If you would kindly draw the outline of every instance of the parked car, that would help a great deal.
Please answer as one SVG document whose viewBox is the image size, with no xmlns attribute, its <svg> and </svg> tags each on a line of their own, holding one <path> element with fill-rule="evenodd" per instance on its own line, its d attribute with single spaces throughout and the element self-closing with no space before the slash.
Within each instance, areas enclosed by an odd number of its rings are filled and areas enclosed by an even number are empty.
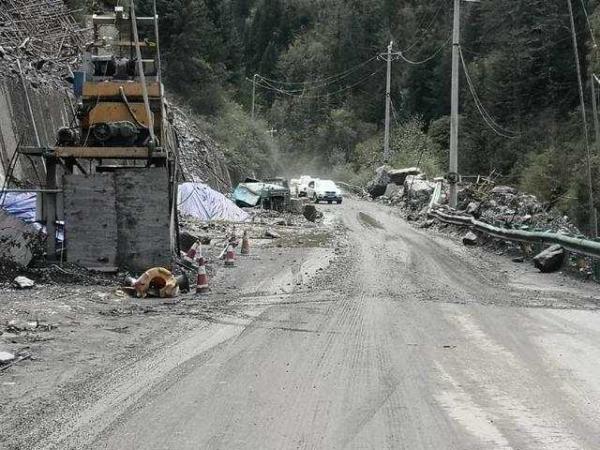
<svg viewBox="0 0 600 450">
<path fill-rule="evenodd" d="M 324 201 L 330 204 L 334 202 L 341 204 L 343 200 L 343 196 L 341 191 L 333 181 L 329 180 L 322 180 L 317 179 L 308 183 L 307 196 L 317 203 Z"/>
<path fill-rule="evenodd" d="M 315 180 L 310 176 L 304 175 L 300 177 L 298 185 L 298 197 L 307 197 L 309 183 Z"/>
</svg>

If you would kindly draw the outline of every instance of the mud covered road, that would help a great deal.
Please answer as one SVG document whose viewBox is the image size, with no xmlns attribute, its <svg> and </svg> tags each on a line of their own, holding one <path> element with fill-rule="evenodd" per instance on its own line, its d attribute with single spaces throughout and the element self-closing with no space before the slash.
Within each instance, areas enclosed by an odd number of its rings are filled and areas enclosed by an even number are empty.
<svg viewBox="0 0 600 450">
<path fill-rule="evenodd" d="M 323 206 L 333 239 L 316 247 L 282 247 L 280 253 L 257 249 L 257 256 L 241 261 L 230 275 L 236 288 L 235 298 L 216 313 L 131 362 L 114 366 L 106 376 L 79 387 L 78 401 L 61 411 L 43 436 L 23 433 L 28 448 L 159 449 L 305 448 L 550 449 L 600 448 L 600 292 L 596 285 L 571 280 L 559 274 L 542 276 L 529 266 L 511 263 L 508 259 L 461 245 L 441 236 L 412 228 L 388 207 L 349 199 L 342 207 Z M 271 276 L 251 276 L 267 268 Z M 13 439 L 11 448 L 18 448 L 19 438 Z"/>
</svg>

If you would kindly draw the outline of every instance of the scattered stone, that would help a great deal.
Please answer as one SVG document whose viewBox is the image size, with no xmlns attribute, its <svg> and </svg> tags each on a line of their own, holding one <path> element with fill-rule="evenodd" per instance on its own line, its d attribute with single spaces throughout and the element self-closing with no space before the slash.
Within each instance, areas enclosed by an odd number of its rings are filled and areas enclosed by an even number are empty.
<svg viewBox="0 0 600 450">
<path fill-rule="evenodd" d="M 477 202 L 471 202 L 467 205 L 466 212 L 467 214 L 474 215 L 479 209 L 481 205 L 481 203 Z"/>
<path fill-rule="evenodd" d="M 286 226 L 288 225 L 288 221 L 285 219 L 280 219 L 276 221 L 275 224 L 281 226 Z"/>
<path fill-rule="evenodd" d="M 280 238 L 282 236 L 270 228 L 265 231 L 265 236 L 269 238 L 276 239 Z"/>
<path fill-rule="evenodd" d="M 35 283 L 34 281 L 26 277 L 22 276 L 19 276 L 14 279 L 14 283 L 18 289 L 30 289 L 34 287 Z"/>
<path fill-rule="evenodd" d="M 473 232 L 469 232 L 463 237 L 462 241 L 465 246 L 476 246 L 478 243 L 478 236 Z"/>
<path fill-rule="evenodd" d="M 519 263 L 523 263 L 525 260 L 526 259 L 522 256 L 520 256 L 512 258 L 512 262 Z"/>
<path fill-rule="evenodd" d="M 431 228 L 435 223 L 435 219 L 430 219 L 426 221 L 421 225 L 421 228 L 428 229 L 426 228 Z"/>
<path fill-rule="evenodd" d="M 13 354 L 8 352 L 0 351 L 0 364 L 5 364 L 10 362 L 14 360 L 17 357 Z"/>
<path fill-rule="evenodd" d="M 535 267 L 543 273 L 550 273 L 561 269 L 565 259 L 566 253 L 563 247 L 557 244 L 551 246 L 534 257 L 533 259 Z"/>
</svg>

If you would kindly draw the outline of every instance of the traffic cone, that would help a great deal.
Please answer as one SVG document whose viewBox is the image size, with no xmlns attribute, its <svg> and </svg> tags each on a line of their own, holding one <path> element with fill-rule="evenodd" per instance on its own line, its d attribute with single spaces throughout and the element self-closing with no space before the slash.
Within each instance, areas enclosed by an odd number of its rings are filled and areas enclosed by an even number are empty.
<svg viewBox="0 0 600 450">
<path fill-rule="evenodd" d="M 192 261 L 196 261 L 196 260 L 198 253 L 201 253 L 200 249 L 201 250 L 201 245 L 198 240 L 190 248 L 187 253 L 186 256 L 188 258 Z"/>
<path fill-rule="evenodd" d="M 233 245 L 229 243 L 225 256 L 224 265 L 228 267 L 231 267 L 235 265 L 235 250 Z"/>
<path fill-rule="evenodd" d="M 203 257 L 198 258 L 198 267 L 197 276 L 196 289 L 196 293 L 204 293 L 208 292 L 209 288 L 208 276 L 206 270 L 205 261 Z"/>
<path fill-rule="evenodd" d="M 241 254 L 244 255 L 249 255 L 250 253 L 250 243 L 247 230 L 245 230 L 243 234 L 241 250 Z"/>
</svg>

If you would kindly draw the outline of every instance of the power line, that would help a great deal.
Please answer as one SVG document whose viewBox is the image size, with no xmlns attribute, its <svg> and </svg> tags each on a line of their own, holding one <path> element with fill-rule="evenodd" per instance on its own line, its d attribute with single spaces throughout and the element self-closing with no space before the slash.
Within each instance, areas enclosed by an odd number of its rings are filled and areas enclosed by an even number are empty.
<svg viewBox="0 0 600 450">
<path fill-rule="evenodd" d="M 355 72 L 368 64 L 374 60 L 378 58 L 379 55 L 375 55 L 369 59 L 340 73 L 329 76 L 319 80 L 299 81 L 284 81 L 271 79 L 267 77 L 257 74 L 257 77 L 267 82 L 278 84 L 291 86 L 298 85 L 323 85 L 323 86 L 335 83 L 341 79 L 347 78 L 351 74 Z"/>
<path fill-rule="evenodd" d="M 430 61 L 436 57 L 447 45 L 450 41 L 452 37 L 451 34 L 446 41 L 438 48 L 434 51 L 434 53 L 425 59 L 420 61 L 417 61 L 411 60 L 404 56 L 403 52 L 401 51 L 396 53 L 401 59 L 408 63 L 412 65 L 421 65 L 426 63 Z"/>
<path fill-rule="evenodd" d="M 285 90 L 274 87 L 271 85 L 264 84 L 258 81 L 255 83 L 259 86 L 267 90 L 273 91 L 284 95 L 292 97 L 296 97 L 306 99 L 315 99 L 327 96 L 334 95 L 344 92 L 353 88 L 363 83 L 374 76 L 381 72 L 385 68 L 382 67 L 368 75 L 355 83 L 335 91 L 330 92 L 326 92 L 322 94 L 318 95 L 308 95 L 298 94 Z M 247 79 L 249 81 L 253 81 L 248 79 Z"/>
<path fill-rule="evenodd" d="M 593 30 L 587 10 L 585 4 L 583 0 L 580 0 L 582 6 L 590 34 L 593 43 L 593 47 L 596 49 L 597 48 L 597 44 Z"/>
<path fill-rule="evenodd" d="M 443 0 L 440 0 L 438 7 L 435 12 L 430 22 L 425 29 L 421 29 L 422 25 L 425 21 L 423 20 L 420 25 L 418 25 L 415 35 L 421 30 L 425 32 L 429 31 L 433 25 L 443 7 L 445 3 Z M 425 36 L 422 36 L 414 41 L 413 43 L 404 50 L 405 52 L 410 50 L 425 39 Z"/>
<path fill-rule="evenodd" d="M 486 110 L 477 93 L 467 68 L 462 51 L 459 46 L 459 53 L 468 86 L 474 100 L 475 105 L 485 122 L 495 134 L 505 138 L 514 139 L 520 136 L 520 134 L 504 128 L 497 123 L 493 118 L 490 113 Z"/>
</svg>

